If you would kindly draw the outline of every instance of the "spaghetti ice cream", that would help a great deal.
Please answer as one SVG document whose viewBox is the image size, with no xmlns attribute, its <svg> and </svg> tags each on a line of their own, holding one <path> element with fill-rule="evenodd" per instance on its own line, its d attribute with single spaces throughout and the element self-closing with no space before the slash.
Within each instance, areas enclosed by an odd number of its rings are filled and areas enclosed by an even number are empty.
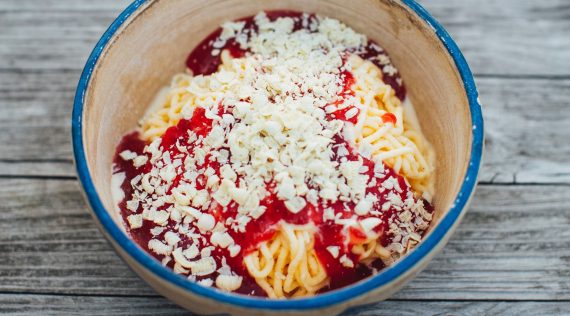
<svg viewBox="0 0 570 316">
<path fill-rule="evenodd" d="M 337 20 L 313 15 L 287 11 L 273 11 L 225 24 L 196 47 L 187 60 L 188 72 L 174 77 L 170 86 L 161 91 L 137 130 L 125 136 L 118 146 L 113 169 L 115 181 L 123 194 L 117 203 L 128 233 L 144 249 L 173 270 L 203 285 L 243 294 L 283 298 L 313 295 L 357 282 L 391 264 L 420 242 L 431 221 L 435 154 L 421 132 L 398 72 L 382 48 Z"/>
</svg>

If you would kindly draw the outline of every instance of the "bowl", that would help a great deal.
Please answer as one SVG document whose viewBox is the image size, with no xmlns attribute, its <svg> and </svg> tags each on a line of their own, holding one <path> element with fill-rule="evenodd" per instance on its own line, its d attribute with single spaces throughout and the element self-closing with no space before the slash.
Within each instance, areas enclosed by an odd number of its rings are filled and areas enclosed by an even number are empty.
<svg viewBox="0 0 570 316">
<path fill-rule="evenodd" d="M 416 275 L 447 242 L 463 216 L 474 190 L 481 161 L 483 142 L 483 121 L 477 92 L 470 69 L 456 44 L 440 24 L 413 0 L 362 0 L 356 3 L 340 0 L 254 0 L 171 0 L 137 0 L 121 13 L 104 34 L 89 57 L 78 85 L 72 117 L 72 131 L 75 162 L 79 178 L 97 224 L 118 253 L 134 271 L 157 291 L 183 307 L 198 313 L 248 315 L 275 313 L 321 315 L 339 313 L 349 308 L 386 299 Z M 224 22 L 255 14 L 260 10 L 290 9 L 316 13 L 338 19 L 377 42 L 386 49 L 403 78 L 426 137 L 434 146 L 437 157 L 435 195 L 433 201 L 435 212 L 434 220 L 425 238 L 413 251 L 379 274 L 347 287 L 308 298 L 284 300 L 273 300 L 228 293 L 196 284 L 166 268 L 136 245 L 123 230 L 111 196 L 111 165 L 116 146 L 123 135 L 134 128 L 157 91 L 168 83 L 173 75 L 184 70 L 187 54 L 204 38 Z"/>
</svg>

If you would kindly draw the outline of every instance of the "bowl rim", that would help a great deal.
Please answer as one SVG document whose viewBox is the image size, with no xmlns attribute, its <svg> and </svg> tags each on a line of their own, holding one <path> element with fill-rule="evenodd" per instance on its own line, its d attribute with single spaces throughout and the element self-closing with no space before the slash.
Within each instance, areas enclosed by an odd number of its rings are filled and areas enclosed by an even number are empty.
<svg viewBox="0 0 570 316">
<path fill-rule="evenodd" d="M 270 310 L 306 310 L 327 307 L 349 301 L 375 289 L 398 280 L 429 255 L 451 230 L 454 225 L 462 216 L 476 185 L 482 157 L 484 133 L 482 112 L 477 90 L 471 70 L 457 45 L 439 22 L 414 0 L 403 0 L 401 1 L 430 26 L 445 47 L 452 58 L 461 77 L 468 100 L 472 126 L 472 140 L 469 164 L 460 190 L 451 208 L 438 224 L 416 248 L 395 264 L 376 275 L 346 287 L 311 297 L 285 300 L 271 300 L 264 298 L 240 295 L 223 292 L 214 288 L 202 286 L 183 277 L 164 267 L 129 238 L 115 222 L 103 205 L 97 193 L 88 168 L 83 142 L 83 111 L 86 92 L 95 67 L 104 50 L 116 33 L 130 16 L 150 0 L 135 0 L 117 17 L 104 33 L 89 56 L 80 78 L 75 95 L 72 116 L 72 137 L 75 165 L 79 179 L 94 215 L 106 232 L 122 249 L 126 253 L 146 269 L 164 281 L 189 291 L 195 295 L 239 307 Z"/>
</svg>

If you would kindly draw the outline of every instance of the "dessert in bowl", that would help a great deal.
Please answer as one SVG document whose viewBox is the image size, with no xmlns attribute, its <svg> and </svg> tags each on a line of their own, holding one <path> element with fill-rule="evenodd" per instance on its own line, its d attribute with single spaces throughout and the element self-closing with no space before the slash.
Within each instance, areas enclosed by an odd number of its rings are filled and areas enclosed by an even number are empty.
<svg viewBox="0 0 570 316">
<path fill-rule="evenodd" d="M 152 287 L 181 305 L 201 313 L 338 312 L 352 306 L 385 298 L 421 269 L 445 241 L 458 223 L 474 187 L 481 157 L 482 123 L 476 92 L 469 70 L 453 42 L 417 4 L 370 1 L 353 8 L 336 2 L 260 2 L 226 1 L 211 3 L 196 1 L 139 1 L 130 6 L 106 33 L 91 56 L 79 85 L 74 112 L 74 143 L 78 172 L 96 218 L 119 253 Z"/>
</svg>

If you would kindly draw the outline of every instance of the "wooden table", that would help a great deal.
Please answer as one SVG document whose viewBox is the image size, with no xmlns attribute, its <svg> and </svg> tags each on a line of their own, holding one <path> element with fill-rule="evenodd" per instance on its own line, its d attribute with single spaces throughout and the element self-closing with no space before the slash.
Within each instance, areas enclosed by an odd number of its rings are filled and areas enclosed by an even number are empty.
<svg viewBox="0 0 570 316">
<path fill-rule="evenodd" d="M 497 314 L 510 315 L 538 314 L 547 315 L 570 315 L 570 0 L 466 0 L 460 1 L 426 0 L 421 2 L 448 30 L 457 41 L 475 73 L 483 104 L 486 127 L 486 152 L 479 186 L 471 207 L 457 232 L 445 248 L 419 276 L 391 299 L 360 311 L 359 315 Z M 0 0 L 0 312 L 16 315 L 108 314 L 167 315 L 187 313 L 157 294 L 126 267 L 98 231 L 86 209 L 73 169 L 70 141 L 70 117 L 74 92 L 84 62 L 100 35 L 130 0 Z"/>
</svg>

